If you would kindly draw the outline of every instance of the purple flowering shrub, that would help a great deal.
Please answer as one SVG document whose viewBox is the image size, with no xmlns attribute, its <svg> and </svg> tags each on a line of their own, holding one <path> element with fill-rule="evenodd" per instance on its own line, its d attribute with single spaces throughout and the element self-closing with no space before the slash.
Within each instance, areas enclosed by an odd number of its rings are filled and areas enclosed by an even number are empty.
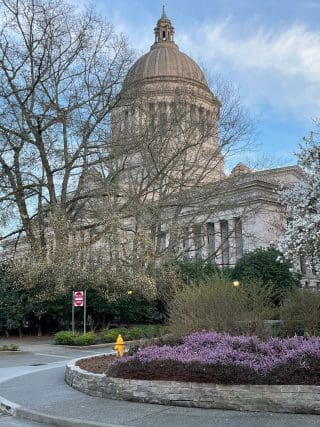
<svg viewBox="0 0 320 427">
<path fill-rule="evenodd" d="M 232 336 L 225 333 L 201 332 L 189 335 L 183 338 L 182 343 L 174 346 L 150 346 L 139 351 L 135 354 L 116 361 L 110 368 L 108 373 L 113 376 L 128 378 L 145 379 L 155 379 L 206 382 L 247 384 L 320 384 L 320 338 L 315 337 L 311 338 L 296 337 L 285 339 L 273 338 L 265 342 L 254 336 Z"/>
</svg>

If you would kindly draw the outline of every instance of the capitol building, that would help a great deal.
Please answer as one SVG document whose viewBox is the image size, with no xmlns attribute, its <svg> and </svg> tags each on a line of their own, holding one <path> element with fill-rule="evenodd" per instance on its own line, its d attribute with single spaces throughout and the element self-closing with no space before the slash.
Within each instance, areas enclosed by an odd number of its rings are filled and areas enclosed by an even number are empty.
<svg viewBox="0 0 320 427">
<path fill-rule="evenodd" d="M 245 251 L 249 251 L 275 243 L 282 233 L 285 221 L 277 190 L 281 187 L 296 184 L 301 178 L 301 171 L 296 166 L 254 171 L 242 163 L 235 166 L 229 175 L 225 171 L 224 159 L 231 148 L 228 144 L 237 142 L 225 136 L 222 141 L 219 128 L 222 106 L 220 101 L 210 89 L 203 72 L 196 62 L 180 51 L 174 37 L 174 28 L 163 7 L 163 12 L 155 27 L 155 39 L 150 51 L 137 60 L 127 74 L 112 119 L 112 130 L 118 169 L 120 160 L 125 158 L 119 184 L 127 194 L 135 193 L 143 180 L 148 182 L 148 190 L 144 193 L 146 199 L 158 206 L 163 206 L 155 233 L 160 250 L 164 252 L 174 245 L 182 251 L 184 257 L 189 259 L 198 258 L 209 260 L 223 267 L 233 266 Z M 179 232 L 171 226 L 174 217 L 181 226 Z"/>
<path fill-rule="evenodd" d="M 241 122 L 241 112 L 234 113 L 232 106 L 224 110 L 224 99 L 212 92 L 203 72 L 197 63 L 181 51 L 175 41 L 174 28 L 163 7 L 163 12 L 154 29 L 155 38 L 149 52 L 138 59 L 128 71 L 112 111 L 110 138 L 110 151 L 106 181 L 108 185 L 102 201 L 91 197 L 90 205 L 80 209 L 79 220 L 89 222 L 88 234 L 91 247 L 101 249 L 109 261 L 136 259 L 144 269 L 150 262 L 158 264 L 169 259 L 203 259 L 222 267 L 232 267 L 245 252 L 275 244 L 282 234 L 286 223 L 285 213 L 280 201 L 278 189 L 293 185 L 302 179 L 302 172 L 297 166 L 293 166 L 254 171 L 240 161 L 229 173 L 225 167 L 225 160 L 235 149 L 241 156 L 241 140 L 246 130 L 245 123 Z M 87 175 L 84 192 L 89 192 L 102 186 L 101 174 L 95 170 Z M 303 286 L 315 286 L 315 279 L 304 270 Z M 100 234 L 90 226 L 90 222 L 108 224 Z M 13 243 L 9 241 L 3 249 L 3 253 L 12 252 Z M 19 253 L 26 253 L 21 239 Z"/>
</svg>

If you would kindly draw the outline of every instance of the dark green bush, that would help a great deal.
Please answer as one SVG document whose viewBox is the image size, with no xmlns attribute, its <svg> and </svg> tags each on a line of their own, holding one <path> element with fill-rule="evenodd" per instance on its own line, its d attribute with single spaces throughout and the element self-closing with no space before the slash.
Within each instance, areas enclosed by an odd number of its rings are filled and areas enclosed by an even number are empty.
<svg viewBox="0 0 320 427">
<path fill-rule="evenodd" d="M 119 334 L 121 334 L 124 340 L 128 341 L 141 339 L 144 338 L 148 338 L 157 337 L 167 333 L 169 329 L 163 325 L 143 325 L 127 328 L 117 328 L 111 329 L 106 332 L 103 337 L 104 341 L 108 343 L 115 342 Z"/>
<path fill-rule="evenodd" d="M 142 324 L 159 323 L 161 320 L 161 309 L 159 301 L 150 301 L 140 294 L 134 293 L 133 295 L 129 295 L 123 298 L 119 299 L 112 304 L 113 315 L 113 319 L 119 323 L 136 324 Z"/>
<path fill-rule="evenodd" d="M 201 260 L 191 260 L 179 262 L 176 268 L 178 276 L 182 279 L 184 283 L 189 284 L 199 284 L 211 279 L 219 270 L 217 266 L 213 263 Z"/>
<path fill-rule="evenodd" d="M 96 340 L 96 336 L 93 332 L 89 332 L 84 335 L 74 334 L 70 331 L 62 331 L 55 334 L 54 339 L 55 344 L 64 345 L 85 346 L 94 344 Z"/>
<path fill-rule="evenodd" d="M 85 346 L 94 344 L 96 340 L 96 336 L 93 332 L 89 332 L 84 335 L 76 335 L 74 341 L 74 345 L 81 346 Z"/>
<path fill-rule="evenodd" d="M 73 344 L 75 335 L 70 331 L 62 331 L 55 334 L 54 339 L 55 344 L 67 345 L 71 345 Z"/>
<path fill-rule="evenodd" d="M 246 279 L 259 280 L 265 286 L 271 289 L 273 293 L 273 301 L 277 306 L 292 289 L 298 286 L 299 282 L 298 278 L 291 270 L 291 263 L 283 258 L 282 253 L 272 247 L 267 248 L 260 248 L 248 253 L 244 254 L 242 258 L 238 260 L 233 270 L 231 270 L 231 278 L 234 280 L 239 280 L 240 282 Z"/>
<path fill-rule="evenodd" d="M 143 328 L 138 326 L 134 326 L 136 327 L 130 327 L 124 334 L 124 335 L 127 340 L 135 340 L 140 339 L 145 337 L 145 332 Z"/>
<path fill-rule="evenodd" d="M 115 342 L 119 334 L 121 334 L 124 339 L 127 339 L 125 335 L 128 329 L 126 328 L 115 328 L 109 330 L 104 333 L 103 340 L 107 343 L 111 343 Z"/>
<path fill-rule="evenodd" d="M 28 300 L 28 293 L 19 275 L 15 272 L 13 263 L 1 263 L 0 267 L 0 332 L 7 334 L 13 330 L 21 335 L 22 333 L 23 326 L 26 322 L 26 319 L 28 314 L 32 308 Z"/>
<path fill-rule="evenodd" d="M 0 351 L 17 351 L 19 350 L 19 346 L 15 344 L 8 344 L 0 346 Z"/>
</svg>

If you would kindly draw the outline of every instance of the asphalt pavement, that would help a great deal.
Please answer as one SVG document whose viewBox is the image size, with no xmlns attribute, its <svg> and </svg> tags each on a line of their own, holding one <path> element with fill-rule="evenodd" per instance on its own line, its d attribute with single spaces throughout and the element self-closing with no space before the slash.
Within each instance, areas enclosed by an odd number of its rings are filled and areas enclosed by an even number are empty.
<svg viewBox="0 0 320 427">
<path fill-rule="evenodd" d="M 93 354 L 111 353 L 110 347 L 90 349 L 75 349 L 53 346 L 50 341 L 36 341 L 19 346 L 30 353 L 9 355 L 0 354 L 0 401 L 9 403 L 18 417 L 0 416 L 0 426 L 16 427 L 27 426 L 40 426 L 46 423 L 52 425 L 80 427 L 85 426 L 132 427 L 284 427 L 320 427 L 320 417 L 315 415 L 285 414 L 244 412 L 188 408 L 128 402 L 91 397 L 77 391 L 65 384 L 64 379 L 65 365 L 69 360 Z M 43 424 L 35 423 L 40 420 Z"/>
<path fill-rule="evenodd" d="M 42 427 L 45 425 L 39 423 L 34 422 L 23 419 L 19 419 L 15 417 L 9 416 L 1 416 L 0 414 L 0 426 L 3 427 Z M 47 424 L 46 424 L 47 427 L 49 425 Z"/>
</svg>

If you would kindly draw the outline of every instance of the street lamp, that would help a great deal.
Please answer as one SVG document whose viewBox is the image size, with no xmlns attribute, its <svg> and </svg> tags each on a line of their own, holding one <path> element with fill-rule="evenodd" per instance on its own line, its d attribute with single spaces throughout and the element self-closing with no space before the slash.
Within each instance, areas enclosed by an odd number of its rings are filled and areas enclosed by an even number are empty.
<svg viewBox="0 0 320 427">
<path fill-rule="evenodd" d="M 238 288 L 240 285 L 240 281 L 236 280 L 235 279 L 232 283 L 232 285 L 236 288 Z"/>
</svg>

